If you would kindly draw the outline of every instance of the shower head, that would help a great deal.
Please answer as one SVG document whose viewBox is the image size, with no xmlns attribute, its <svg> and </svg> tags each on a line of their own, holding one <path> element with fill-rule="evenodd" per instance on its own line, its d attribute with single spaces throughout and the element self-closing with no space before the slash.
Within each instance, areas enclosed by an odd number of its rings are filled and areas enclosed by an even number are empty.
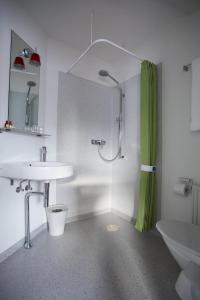
<svg viewBox="0 0 200 300">
<path fill-rule="evenodd" d="M 109 73 L 105 70 L 100 70 L 99 73 L 100 76 L 105 77 L 109 76 Z"/>
<path fill-rule="evenodd" d="M 100 76 L 104 77 L 108 77 L 114 81 L 118 86 L 119 84 L 119 83 L 114 77 L 110 75 L 108 71 L 104 70 L 100 70 L 99 73 Z"/>
<path fill-rule="evenodd" d="M 29 87 L 35 87 L 36 85 L 36 83 L 32 81 L 28 81 L 27 84 Z"/>
</svg>

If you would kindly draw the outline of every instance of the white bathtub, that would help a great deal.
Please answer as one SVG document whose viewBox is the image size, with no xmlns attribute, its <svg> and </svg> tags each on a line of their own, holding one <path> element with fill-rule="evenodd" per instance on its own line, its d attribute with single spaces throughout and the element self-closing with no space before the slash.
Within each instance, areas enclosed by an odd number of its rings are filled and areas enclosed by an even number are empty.
<svg viewBox="0 0 200 300">
<path fill-rule="evenodd" d="M 175 259 L 182 269 L 186 266 L 188 262 L 192 261 L 200 265 L 200 226 L 199 226 L 178 221 L 170 221 L 160 220 L 156 225 L 158 230 L 161 234 L 163 238 L 171 253 Z"/>
</svg>

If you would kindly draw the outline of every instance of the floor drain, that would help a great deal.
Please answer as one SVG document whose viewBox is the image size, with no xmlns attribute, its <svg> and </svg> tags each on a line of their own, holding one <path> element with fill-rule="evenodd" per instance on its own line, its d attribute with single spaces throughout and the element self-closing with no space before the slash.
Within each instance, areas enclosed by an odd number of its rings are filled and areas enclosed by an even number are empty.
<svg viewBox="0 0 200 300">
<path fill-rule="evenodd" d="M 52 212 L 55 213 L 62 212 L 64 210 L 60 209 L 53 209 Z"/>
<path fill-rule="evenodd" d="M 110 224 L 106 226 L 107 231 L 114 232 L 114 231 L 118 231 L 119 230 L 119 226 L 114 224 Z"/>
</svg>

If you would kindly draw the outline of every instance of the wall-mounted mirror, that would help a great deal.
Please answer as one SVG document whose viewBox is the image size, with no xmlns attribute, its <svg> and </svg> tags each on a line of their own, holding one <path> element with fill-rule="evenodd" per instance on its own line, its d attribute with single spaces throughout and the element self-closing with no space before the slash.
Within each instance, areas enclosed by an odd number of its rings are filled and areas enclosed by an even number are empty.
<svg viewBox="0 0 200 300">
<path fill-rule="evenodd" d="M 11 33 L 11 42 L 10 65 L 10 83 L 9 88 L 8 111 L 8 118 L 16 129 L 25 130 L 38 125 L 39 94 L 40 70 L 40 58 L 35 49 L 34 50 L 23 40 L 13 31 Z"/>
</svg>

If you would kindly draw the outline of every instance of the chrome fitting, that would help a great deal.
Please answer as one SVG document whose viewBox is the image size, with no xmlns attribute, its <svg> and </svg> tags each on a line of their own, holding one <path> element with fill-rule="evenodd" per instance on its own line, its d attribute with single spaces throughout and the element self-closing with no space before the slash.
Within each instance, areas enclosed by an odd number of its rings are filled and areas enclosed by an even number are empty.
<svg viewBox="0 0 200 300">
<path fill-rule="evenodd" d="M 96 139 L 92 139 L 91 142 L 92 145 L 101 145 L 102 146 L 106 144 L 106 141 L 104 140 L 98 139 L 94 140 Z"/>
<path fill-rule="evenodd" d="M 23 188 L 22 185 L 23 183 L 29 180 L 25 179 L 25 180 L 21 180 L 19 183 L 19 185 L 16 189 L 17 194 L 18 193 L 25 190 Z"/>
</svg>

